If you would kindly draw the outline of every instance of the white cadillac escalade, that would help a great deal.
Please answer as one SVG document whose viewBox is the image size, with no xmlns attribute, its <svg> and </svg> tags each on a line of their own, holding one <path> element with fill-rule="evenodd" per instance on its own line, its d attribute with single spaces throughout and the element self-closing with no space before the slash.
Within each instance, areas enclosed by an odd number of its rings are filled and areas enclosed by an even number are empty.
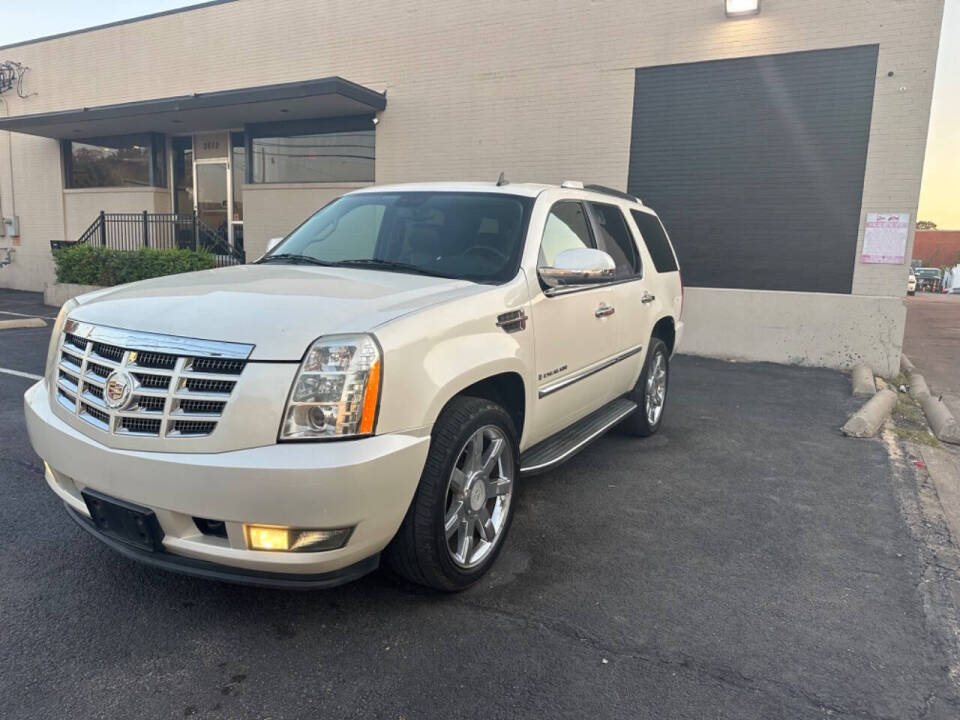
<svg viewBox="0 0 960 720">
<path fill-rule="evenodd" d="M 46 481 L 81 527 L 121 553 L 160 567 L 217 579 L 280 587 L 325 587 L 353 579 L 376 568 L 381 559 L 411 581 L 446 590 L 462 590 L 488 571 L 506 539 L 523 476 L 551 469 L 616 424 L 636 437 L 654 434 L 662 423 L 670 359 L 681 338 L 682 287 L 676 257 L 659 218 L 636 198 L 608 189 L 571 182 L 555 187 L 498 182 L 371 187 L 345 195 L 317 212 L 253 264 L 158 278 L 83 295 L 62 307 L 51 338 L 45 377 L 24 395 L 31 444 L 45 462 Z"/>
</svg>

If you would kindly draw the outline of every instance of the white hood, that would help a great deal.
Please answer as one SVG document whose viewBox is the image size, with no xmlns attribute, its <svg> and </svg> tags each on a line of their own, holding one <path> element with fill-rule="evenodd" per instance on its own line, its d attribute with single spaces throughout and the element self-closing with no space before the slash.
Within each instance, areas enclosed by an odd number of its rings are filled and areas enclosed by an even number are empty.
<svg viewBox="0 0 960 720">
<path fill-rule="evenodd" d="M 368 331 L 396 317 L 454 298 L 485 290 L 485 286 L 466 281 L 362 269 L 263 264 L 243 266 L 172 275 L 102 290 L 80 297 L 80 306 L 70 313 L 70 318 L 94 324 L 186 337 L 253 344 L 252 360 L 299 360 L 310 343 L 321 335 Z"/>
</svg>

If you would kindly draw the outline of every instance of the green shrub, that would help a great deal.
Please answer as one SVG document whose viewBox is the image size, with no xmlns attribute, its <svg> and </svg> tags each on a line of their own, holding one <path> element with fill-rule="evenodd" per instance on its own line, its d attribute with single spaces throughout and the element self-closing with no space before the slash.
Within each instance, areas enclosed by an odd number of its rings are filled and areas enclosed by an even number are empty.
<svg viewBox="0 0 960 720">
<path fill-rule="evenodd" d="M 94 245 L 78 244 L 53 250 L 57 282 L 64 283 L 111 286 L 166 275 L 212 268 L 215 264 L 215 256 L 209 252 L 179 249 L 157 249 L 145 248 L 135 251 L 121 251 Z"/>
</svg>

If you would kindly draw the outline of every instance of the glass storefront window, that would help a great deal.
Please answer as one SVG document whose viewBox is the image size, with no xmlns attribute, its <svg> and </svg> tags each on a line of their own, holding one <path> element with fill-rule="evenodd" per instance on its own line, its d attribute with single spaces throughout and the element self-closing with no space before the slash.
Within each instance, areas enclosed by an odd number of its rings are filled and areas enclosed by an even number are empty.
<svg viewBox="0 0 960 720">
<path fill-rule="evenodd" d="M 243 221 L 242 187 L 246 180 L 246 150 L 243 132 L 233 132 L 231 136 L 231 162 L 233 205 L 233 219 L 235 221 Z"/>
<path fill-rule="evenodd" d="M 66 166 L 66 184 L 68 188 L 118 187 L 166 187 L 164 141 L 163 136 L 155 134 L 140 134 L 70 141 L 64 141 L 64 158 Z"/>
<path fill-rule="evenodd" d="M 174 190 L 174 209 L 175 213 L 188 214 L 194 211 L 193 185 L 193 146 L 191 137 L 178 136 L 172 139 Z"/>
<path fill-rule="evenodd" d="M 371 129 L 354 131 L 263 137 L 254 137 L 251 142 L 251 167 L 250 178 L 253 183 L 344 182 L 370 182 L 374 181 L 375 157 L 375 131 Z"/>
</svg>

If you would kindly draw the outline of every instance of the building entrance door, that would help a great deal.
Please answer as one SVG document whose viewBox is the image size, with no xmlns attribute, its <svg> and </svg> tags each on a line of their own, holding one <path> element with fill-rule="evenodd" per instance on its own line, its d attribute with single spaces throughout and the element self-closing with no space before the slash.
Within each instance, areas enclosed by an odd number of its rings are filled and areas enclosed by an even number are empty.
<svg viewBox="0 0 960 720">
<path fill-rule="evenodd" d="M 196 212 L 199 220 L 223 240 L 232 243 L 232 225 L 230 221 L 230 194 L 228 189 L 229 179 L 228 162 L 195 161 Z"/>
<path fill-rule="evenodd" d="M 193 138 L 193 165 L 194 209 L 200 222 L 233 247 L 242 249 L 242 204 L 234 187 L 235 174 L 233 166 L 236 154 L 231 152 L 231 132 L 217 132 L 195 134 Z"/>
</svg>

